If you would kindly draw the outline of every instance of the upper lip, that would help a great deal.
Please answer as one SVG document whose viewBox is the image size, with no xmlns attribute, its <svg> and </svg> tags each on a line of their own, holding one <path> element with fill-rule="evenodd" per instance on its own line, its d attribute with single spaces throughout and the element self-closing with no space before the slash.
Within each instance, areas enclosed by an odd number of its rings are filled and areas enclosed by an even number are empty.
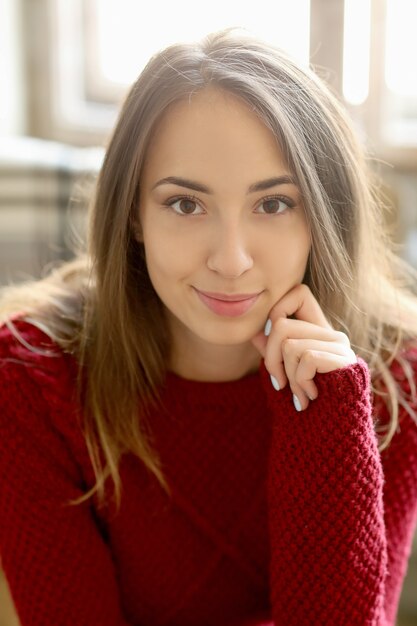
<svg viewBox="0 0 417 626">
<path fill-rule="evenodd" d="M 209 292 L 198 290 L 202 294 L 212 298 L 227 301 L 240 301 L 252 298 L 259 295 L 260 292 L 253 293 L 239 294 L 228 294 L 213 292 Z"/>
</svg>

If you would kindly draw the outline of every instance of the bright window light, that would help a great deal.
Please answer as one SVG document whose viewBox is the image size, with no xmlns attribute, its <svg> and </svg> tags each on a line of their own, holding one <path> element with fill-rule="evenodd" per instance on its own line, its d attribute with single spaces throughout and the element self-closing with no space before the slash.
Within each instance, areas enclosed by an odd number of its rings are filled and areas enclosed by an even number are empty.
<svg viewBox="0 0 417 626">
<path fill-rule="evenodd" d="M 370 0 L 345 0 L 344 9 L 344 34 L 343 57 L 343 93 L 346 100 L 350 103 L 356 105 L 362 104 L 368 98 L 369 88 L 370 35 L 370 17 L 371 11 Z"/>
<path fill-rule="evenodd" d="M 417 2 L 410 2 L 410 0 L 386 0 L 386 51 L 385 80 L 389 89 L 398 95 L 408 97 L 417 97 L 417 71 L 416 67 L 417 55 L 417 38 L 416 34 L 417 14 Z"/>
<path fill-rule="evenodd" d="M 133 82 L 152 54 L 171 43 L 194 41 L 213 31 L 232 26 L 243 27 L 255 35 L 277 46 L 285 49 L 302 63 L 307 65 L 309 60 L 309 48 L 310 0 L 262 0 L 246 4 L 236 0 L 221 1 L 217 0 L 204 4 L 189 0 L 177 0 L 171 3 L 150 2 L 146 4 L 145 11 L 143 3 L 135 3 L 130 0 L 96 0 L 98 48 L 100 71 L 105 79 L 116 84 L 127 85 Z"/>
</svg>

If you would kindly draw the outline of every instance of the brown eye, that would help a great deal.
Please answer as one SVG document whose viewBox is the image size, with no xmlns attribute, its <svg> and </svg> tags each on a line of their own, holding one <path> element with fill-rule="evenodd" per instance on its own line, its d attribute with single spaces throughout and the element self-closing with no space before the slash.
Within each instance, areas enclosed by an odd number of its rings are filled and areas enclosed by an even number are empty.
<svg viewBox="0 0 417 626">
<path fill-rule="evenodd" d="M 279 210 L 279 205 L 280 207 L 281 202 L 276 200 L 269 200 L 264 203 L 263 202 L 265 212 L 268 213 L 274 213 Z"/>
<path fill-rule="evenodd" d="M 259 206 L 263 207 L 263 211 L 259 211 L 262 213 L 272 215 L 280 214 L 293 207 L 295 204 L 292 200 L 281 197 L 275 196 L 271 198 L 266 198 L 261 202 Z"/>
<path fill-rule="evenodd" d="M 180 211 L 186 214 L 189 214 L 194 212 L 196 205 L 197 204 L 193 201 L 188 199 L 181 199 L 183 200 L 179 200 Z"/>
<path fill-rule="evenodd" d="M 195 198 L 184 196 L 171 199 L 164 205 L 171 208 L 179 215 L 198 215 L 202 214 L 202 210 L 197 212 L 196 209 L 200 208 Z M 174 205 L 178 205 L 177 207 Z"/>
</svg>

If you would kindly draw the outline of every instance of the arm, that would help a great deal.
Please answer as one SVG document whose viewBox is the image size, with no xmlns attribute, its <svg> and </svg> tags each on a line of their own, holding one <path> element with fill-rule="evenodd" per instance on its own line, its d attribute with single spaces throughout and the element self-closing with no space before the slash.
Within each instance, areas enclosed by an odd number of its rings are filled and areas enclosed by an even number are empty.
<svg viewBox="0 0 417 626">
<path fill-rule="evenodd" d="M 33 362 L 24 365 L 17 362 L 24 350 L 4 328 L 0 330 L 0 499 L 0 550 L 3 568 L 14 604 L 22 626 L 90 626 L 95 623 L 104 626 L 128 626 L 121 609 L 116 575 L 110 552 L 95 522 L 90 501 L 77 506 L 62 506 L 66 500 L 78 497 L 84 492 L 82 473 L 68 442 L 53 420 L 71 420 L 65 396 L 65 370 L 62 358 L 49 358 L 49 372 L 45 372 L 34 362 L 39 358 L 26 351 L 26 357 Z M 48 357 L 40 357 L 44 362 Z"/>
<path fill-rule="evenodd" d="M 393 626 L 398 598 L 416 523 L 417 485 L 416 422 L 404 422 L 397 453 L 392 441 L 391 463 L 378 450 L 371 399 L 370 373 L 367 364 L 352 351 L 347 334 L 334 330 L 308 286 L 300 284 L 294 287 L 272 307 L 264 333 L 260 332 L 251 340 L 263 356 L 261 374 L 273 416 L 273 427 L 269 462 L 268 485 L 269 525 L 271 552 L 270 576 L 272 613 L 276 626 L 303 624 L 362 626 Z M 417 359 L 408 345 L 408 359 L 414 366 L 414 376 L 417 380 Z"/>
<path fill-rule="evenodd" d="M 383 472 L 372 421 L 369 373 L 366 363 L 360 358 L 356 364 L 315 377 L 319 396 L 300 414 L 294 410 L 290 391 L 286 388 L 279 393 L 272 389 L 268 372 L 262 367 L 263 380 L 271 408 L 276 416 L 270 452 L 268 485 L 271 550 L 271 600 L 275 625 L 289 626 L 303 624 L 361 626 L 385 626 L 384 605 L 387 564 L 387 539 L 385 529 L 383 499 Z"/>
</svg>

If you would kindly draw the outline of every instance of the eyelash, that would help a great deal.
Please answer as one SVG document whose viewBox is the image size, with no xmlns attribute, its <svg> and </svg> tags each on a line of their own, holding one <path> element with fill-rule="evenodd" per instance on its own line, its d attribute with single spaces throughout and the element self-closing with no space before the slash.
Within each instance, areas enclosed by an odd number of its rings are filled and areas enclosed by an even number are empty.
<svg viewBox="0 0 417 626">
<path fill-rule="evenodd" d="M 262 198 L 260 205 L 269 200 L 278 200 L 286 205 L 288 209 L 292 209 L 296 203 L 291 199 L 285 196 L 273 195 Z M 176 202 L 183 199 L 189 200 L 194 202 L 198 205 L 198 200 L 195 196 L 187 195 L 182 195 L 170 199 L 165 203 L 163 203 L 163 206 L 169 209 L 173 209 L 172 205 Z M 187 214 L 186 212 L 182 214 L 174 210 L 175 213 L 181 217 L 193 216 L 197 216 L 201 214 L 195 215 L 191 213 Z M 277 213 L 264 213 L 264 215 L 270 215 L 272 216 L 279 215 L 283 212 Z"/>
</svg>

